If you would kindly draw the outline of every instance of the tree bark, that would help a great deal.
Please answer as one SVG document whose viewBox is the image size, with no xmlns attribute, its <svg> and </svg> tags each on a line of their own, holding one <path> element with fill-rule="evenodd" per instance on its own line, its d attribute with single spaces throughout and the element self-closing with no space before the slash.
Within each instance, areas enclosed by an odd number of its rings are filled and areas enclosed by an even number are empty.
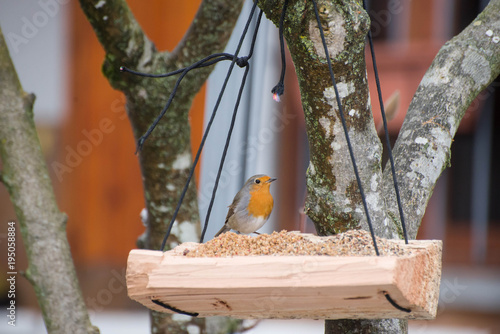
<svg viewBox="0 0 500 334">
<path fill-rule="evenodd" d="M 185 67 L 213 53 L 222 52 L 230 36 L 242 6 L 244 0 L 203 0 L 193 22 L 182 40 L 172 52 L 159 52 L 146 36 L 123 0 L 109 0 L 105 2 L 97 0 L 80 0 L 81 6 L 106 53 L 103 69 L 104 74 L 114 88 L 122 91 L 127 99 L 127 111 L 136 140 L 143 135 L 164 106 L 178 76 L 160 79 L 145 78 L 118 71 L 121 65 L 138 71 L 150 73 L 165 73 Z M 190 146 L 190 129 L 188 121 L 188 113 L 193 99 L 206 80 L 213 67 L 206 67 L 193 71 L 185 77 L 169 109 L 150 137 L 146 141 L 139 155 L 147 212 L 146 232 L 139 240 L 140 247 L 150 249 L 159 249 L 163 238 L 188 176 L 192 160 Z M 191 182 L 168 241 L 167 249 L 182 242 L 198 240 L 200 232 L 196 188 L 195 183 Z M 188 325 L 194 325 L 205 331 L 204 319 L 171 316 L 164 313 L 152 312 L 152 332 L 187 333 Z M 179 322 L 174 319 L 185 319 Z"/>
<path fill-rule="evenodd" d="M 66 235 L 66 215 L 59 211 L 34 124 L 33 113 L 34 94 L 28 94 L 23 90 L 12 62 L 1 29 L 0 32 L 0 154 L 3 165 L 1 179 L 8 191 L 15 208 L 29 263 L 25 276 L 33 285 L 48 333 L 99 333 L 98 329 L 91 324 L 79 286 Z"/>
<path fill-rule="evenodd" d="M 334 334 L 341 333 L 348 334 L 381 333 L 393 334 L 398 333 L 408 333 L 408 322 L 397 319 L 366 320 L 362 319 L 342 319 L 344 320 L 332 321 L 325 321 L 325 334 Z"/>
</svg>

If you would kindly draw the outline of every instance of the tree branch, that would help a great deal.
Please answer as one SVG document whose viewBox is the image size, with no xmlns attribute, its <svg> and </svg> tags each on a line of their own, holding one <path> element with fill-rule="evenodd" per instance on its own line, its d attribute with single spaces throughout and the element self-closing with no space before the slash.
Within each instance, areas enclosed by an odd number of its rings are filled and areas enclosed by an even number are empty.
<svg viewBox="0 0 500 334">
<path fill-rule="evenodd" d="M 462 32 L 444 45 L 440 50 L 422 80 L 411 103 L 394 149 L 395 164 L 408 230 L 409 238 L 415 238 L 436 181 L 444 169 L 449 166 L 451 153 L 450 149 L 454 136 L 467 109 L 476 96 L 492 82 L 500 73 L 500 0 L 492 0 L 482 13 Z M 388 213 L 397 229 L 400 225 L 398 210 L 389 167 L 384 170 L 384 190 L 387 203 Z"/>
<path fill-rule="evenodd" d="M 80 0 L 81 7 L 95 31 L 97 37 L 104 49 L 107 55 L 112 56 L 113 60 L 125 66 L 132 67 L 141 70 L 151 63 L 151 55 L 157 51 L 152 42 L 146 36 L 130 10 L 125 0 L 102 1 L 100 0 Z"/>
<path fill-rule="evenodd" d="M 0 154 L 3 164 L 2 179 L 9 193 L 16 211 L 29 262 L 29 267 L 26 273 L 34 287 L 47 329 L 48 333 L 99 333 L 98 329 L 92 326 L 79 287 L 66 236 L 66 215 L 60 212 L 57 206 L 50 179 L 41 150 L 34 123 L 32 108 L 35 95 L 24 93 L 10 57 L 3 35 L 0 29 L 0 125 Z"/>
<path fill-rule="evenodd" d="M 184 67 L 213 53 L 221 52 L 224 48 L 232 32 L 233 28 L 241 10 L 244 1 L 224 0 L 204 0 L 201 4 L 195 17 L 190 27 L 171 55 L 171 59 L 169 61 L 176 64 L 180 64 Z M 207 79 L 199 81 L 203 82 Z"/>
<path fill-rule="evenodd" d="M 125 0 L 111 0 L 107 1 L 95 0 L 80 0 L 81 7 L 88 19 L 106 53 L 106 62 L 104 66 L 104 71 L 113 87 L 127 93 L 130 83 L 137 84 L 142 81 L 139 77 L 121 74 L 118 70 L 120 66 L 126 66 L 140 71 L 152 73 L 165 73 L 185 67 L 210 54 L 222 51 L 227 43 L 244 1 L 240 0 L 203 0 L 191 25 L 181 41 L 172 53 L 166 51 L 158 52 L 155 46 L 147 37 L 131 12 Z M 193 80 L 195 94 L 201 87 L 213 68 L 201 68 L 196 71 L 197 80 Z M 187 90 L 179 90 L 179 98 L 183 94 Z M 192 91 L 187 91 L 187 95 L 192 95 Z"/>
</svg>

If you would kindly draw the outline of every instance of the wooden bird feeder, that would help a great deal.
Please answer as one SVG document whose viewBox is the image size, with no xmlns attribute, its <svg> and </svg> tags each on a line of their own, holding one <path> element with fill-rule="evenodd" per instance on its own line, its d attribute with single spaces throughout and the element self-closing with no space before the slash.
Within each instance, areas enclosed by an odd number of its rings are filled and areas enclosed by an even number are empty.
<svg viewBox="0 0 500 334">
<path fill-rule="evenodd" d="M 276 255 L 266 256 L 196 257 L 188 257 L 196 253 L 200 243 L 183 243 L 171 251 L 133 250 L 129 254 L 126 277 L 129 297 L 156 311 L 173 313 L 172 309 L 192 313 L 198 313 L 200 317 L 215 316 L 227 316 L 243 319 L 274 318 L 289 319 L 295 318 L 326 319 L 373 319 L 392 318 L 431 319 L 436 317 L 441 271 L 441 260 L 442 242 L 434 240 L 410 241 L 408 245 L 398 240 L 385 240 L 405 254 L 385 256 L 380 246 L 381 256 Z M 242 253 L 266 247 L 259 238 L 227 233 L 211 241 L 215 249 L 229 246 L 217 244 L 224 238 L 240 238 L 230 246 L 240 247 Z M 294 232 L 279 232 L 295 238 L 319 244 L 332 237 L 320 237 Z M 293 254 L 296 245 L 289 241 L 285 245 Z M 345 242 L 341 247 L 350 248 Z M 158 302 L 171 308 L 162 307 Z M 217 250 L 212 255 L 218 256 Z"/>
</svg>

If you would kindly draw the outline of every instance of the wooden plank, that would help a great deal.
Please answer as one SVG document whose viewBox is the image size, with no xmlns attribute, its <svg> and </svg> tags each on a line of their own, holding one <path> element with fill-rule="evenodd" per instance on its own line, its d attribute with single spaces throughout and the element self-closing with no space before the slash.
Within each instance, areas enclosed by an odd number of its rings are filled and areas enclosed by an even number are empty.
<svg viewBox="0 0 500 334">
<path fill-rule="evenodd" d="M 129 296 L 149 308 L 163 312 L 172 312 L 150 301 L 155 299 L 181 310 L 207 316 L 230 316 L 236 318 L 306 318 L 319 319 L 362 318 L 368 319 L 389 318 L 433 319 L 436 315 L 441 268 L 441 241 L 411 241 L 407 247 L 417 250 L 414 255 L 402 256 L 331 257 L 327 256 L 240 256 L 229 258 L 190 258 L 182 256 L 180 250 L 193 247 L 192 243 L 181 245 L 174 250 L 164 253 L 158 251 L 132 250 L 128 258 L 127 283 Z M 397 309 L 387 301 L 384 291 L 400 306 L 412 310 L 408 313 Z"/>
</svg>

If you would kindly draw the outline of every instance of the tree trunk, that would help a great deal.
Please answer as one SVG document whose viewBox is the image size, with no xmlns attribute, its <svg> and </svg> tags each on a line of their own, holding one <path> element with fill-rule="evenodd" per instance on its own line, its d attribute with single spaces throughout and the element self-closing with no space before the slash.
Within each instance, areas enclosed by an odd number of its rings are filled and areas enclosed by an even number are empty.
<svg viewBox="0 0 500 334">
<path fill-rule="evenodd" d="M 139 139 L 147 130 L 164 106 L 178 76 L 160 79 L 145 78 L 118 71 L 121 66 L 147 73 L 164 73 L 188 66 L 212 53 L 222 52 L 230 36 L 243 4 L 243 0 L 203 0 L 192 24 L 182 40 L 172 52 L 158 52 L 154 45 L 145 35 L 130 11 L 125 1 L 117 0 L 103 2 L 99 0 L 80 0 L 81 6 L 106 53 L 103 72 L 113 87 L 123 92 L 127 99 L 127 112 L 132 125 L 135 138 Z M 147 212 L 146 232 L 139 240 L 140 247 L 151 249 L 159 249 L 188 176 L 192 161 L 190 146 L 190 129 L 188 121 L 188 113 L 193 99 L 214 67 L 205 67 L 191 72 L 184 79 L 169 109 L 150 137 L 145 142 L 139 156 L 144 188 Z M 167 249 L 186 241 L 197 241 L 200 233 L 196 188 L 195 183 L 191 182 L 167 243 Z M 187 326 L 194 325 L 205 331 L 205 319 L 172 316 L 165 313 L 152 312 L 152 333 L 187 333 Z"/>
<path fill-rule="evenodd" d="M 438 177 L 449 164 L 451 142 L 459 123 L 472 100 L 497 77 L 500 71 L 500 38 L 497 33 L 500 29 L 500 0 L 492 0 L 488 6 L 469 27 L 443 47 L 425 76 L 411 104 L 393 153 L 409 235 L 415 238 L 428 201 Z M 307 176 L 308 195 L 305 209 L 321 236 L 356 228 L 368 229 L 346 142 L 312 3 L 308 1 L 289 0 L 284 32 L 295 66 L 299 82 L 309 141 L 311 159 Z M 321 24 L 323 28 L 348 129 L 374 229 L 376 236 L 395 238 L 403 238 L 390 167 L 382 175 L 381 160 L 382 148 L 374 128 L 368 92 L 364 54 L 365 37 L 369 26 L 369 18 L 357 0 L 317 0 Z M 407 321 L 398 319 L 364 320 L 326 320 L 325 333 L 407 333 Z M 259 5 L 269 19 L 278 25 L 284 0 L 274 1 L 260 0 Z"/>
<path fill-rule="evenodd" d="M 360 227 L 368 229 L 366 218 L 353 169 L 325 56 L 312 4 L 297 1 L 289 5 L 285 21 L 285 34 L 298 76 L 309 141 L 311 159 L 307 175 L 307 188 L 306 213 L 314 222 L 319 235 L 333 234 Z M 385 219 L 385 203 L 378 195 L 381 191 L 382 171 L 381 167 L 382 147 L 374 126 L 369 98 L 364 52 L 365 39 L 369 26 L 369 16 L 356 1 L 322 1 L 318 4 L 330 56 L 349 134 L 372 220 L 384 223 L 375 225 L 375 232 L 380 236 L 389 236 L 389 228 Z M 261 7 L 268 17 L 276 23 L 280 13 L 276 11 L 277 5 L 262 1 Z"/>
<path fill-rule="evenodd" d="M 98 329 L 91 324 L 79 286 L 66 235 L 66 215 L 59 211 L 34 124 L 33 111 L 34 95 L 23 91 L 12 62 L 1 29 L 0 32 L 0 154 L 3 165 L 1 181 L 5 184 L 15 208 L 29 263 L 25 276 L 33 285 L 48 333 L 99 333 Z"/>
</svg>

